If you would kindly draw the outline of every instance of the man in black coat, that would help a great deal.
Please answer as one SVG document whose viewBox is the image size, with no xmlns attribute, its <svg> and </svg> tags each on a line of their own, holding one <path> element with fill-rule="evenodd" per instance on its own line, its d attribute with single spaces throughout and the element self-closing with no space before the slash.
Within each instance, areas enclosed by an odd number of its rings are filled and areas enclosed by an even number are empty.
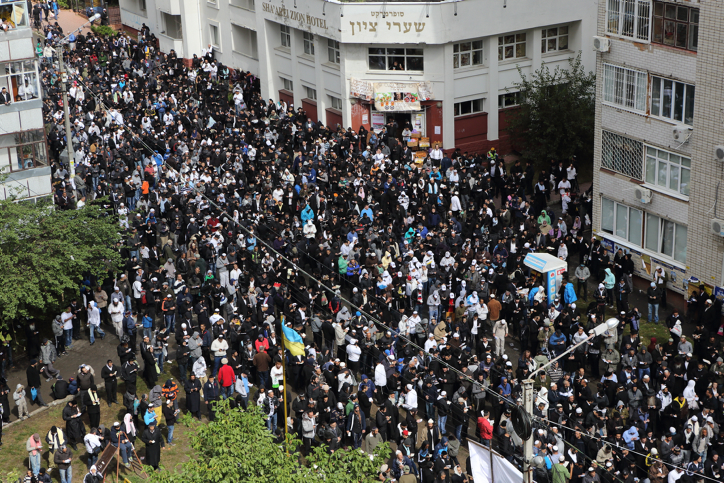
<svg viewBox="0 0 724 483">
<path fill-rule="evenodd" d="M 27 379 L 27 384 L 28 388 L 36 390 L 36 396 L 33 400 L 38 404 L 45 407 L 49 406 L 43 401 L 41 394 L 41 389 L 42 379 L 40 371 L 39 363 L 36 359 L 32 359 L 29 366 L 26 371 Z"/>
</svg>

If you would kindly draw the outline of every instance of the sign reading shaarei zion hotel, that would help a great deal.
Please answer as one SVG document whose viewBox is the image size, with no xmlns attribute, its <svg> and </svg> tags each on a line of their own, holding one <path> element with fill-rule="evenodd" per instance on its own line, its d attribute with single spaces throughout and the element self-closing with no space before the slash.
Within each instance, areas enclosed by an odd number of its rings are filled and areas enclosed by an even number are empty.
<svg viewBox="0 0 724 483">
<path fill-rule="evenodd" d="M 300 26 L 306 25 L 311 27 L 315 27 L 323 29 L 327 29 L 326 19 L 316 17 L 293 10 L 288 9 L 283 6 L 275 6 L 269 3 L 262 3 L 262 8 L 264 12 L 268 12 L 280 17 L 287 18 L 293 21 L 299 22 Z"/>
</svg>

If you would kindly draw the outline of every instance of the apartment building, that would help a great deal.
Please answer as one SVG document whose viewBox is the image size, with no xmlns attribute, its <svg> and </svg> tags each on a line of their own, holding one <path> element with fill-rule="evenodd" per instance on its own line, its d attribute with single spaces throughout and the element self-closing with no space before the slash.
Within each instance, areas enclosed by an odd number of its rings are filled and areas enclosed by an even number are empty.
<svg viewBox="0 0 724 483">
<path fill-rule="evenodd" d="M 506 116 L 517 102 L 514 84 L 521 79 L 517 69 L 528 75 L 545 63 L 552 67 L 567 67 L 567 60 L 581 52 L 587 71 L 595 68 L 595 54 L 591 49 L 591 35 L 595 31 L 597 11 L 594 0 L 559 0 L 551 4 L 530 0 L 474 0 L 431 2 L 349 2 L 314 0 L 121 0 L 121 19 L 127 30 L 139 30 L 145 23 L 159 39 L 162 51 L 174 50 L 187 59 L 210 44 L 223 64 L 250 71 L 261 78 L 263 98 L 281 99 L 305 109 L 308 115 L 326 125 L 378 129 L 392 116 L 403 126 L 408 124 L 445 149 L 457 147 L 470 152 L 481 152 L 493 146 L 507 152 Z"/>
<path fill-rule="evenodd" d="M 593 231 L 612 254 L 620 248 L 633 256 L 637 275 L 648 283 L 657 266 L 663 267 L 669 279 L 667 285 L 670 292 L 688 295 L 703 282 L 714 295 L 724 296 L 724 221 L 724 210 L 718 202 L 724 155 L 724 120 L 721 66 L 724 62 L 724 46 L 719 38 L 724 18 L 724 6 L 712 0 L 671 1 L 665 0 L 607 0 L 599 3 L 597 37 L 594 41 L 596 53 L 597 90 L 594 167 L 594 206 Z"/>
<path fill-rule="evenodd" d="M 26 2 L 2 0 L 0 4 L 0 18 L 7 29 L 0 30 L 0 115 L 0 174 L 3 178 L 0 182 L 0 199 L 15 196 L 35 200 L 51 196 L 51 169 L 49 165 L 43 123 L 42 104 L 37 62 L 33 42 L 33 34 Z"/>
</svg>

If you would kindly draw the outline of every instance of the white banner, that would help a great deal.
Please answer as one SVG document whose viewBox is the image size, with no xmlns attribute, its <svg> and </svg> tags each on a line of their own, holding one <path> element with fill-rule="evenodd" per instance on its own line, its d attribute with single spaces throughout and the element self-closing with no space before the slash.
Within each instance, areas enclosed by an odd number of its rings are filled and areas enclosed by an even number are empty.
<svg viewBox="0 0 724 483">
<path fill-rule="evenodd" d="M 491 461 L 490 450 L 486 447 L 468 439 L 468 446 L 470 457 L 471 470 L 475 483 L 489 483 L 494 480 L 491 474 Z M 495 482 L 507 481 L 508 482 L 519 482 L 523 481 L 523 475 L 514 465 L 494 451 L 492 453 L 492 474 Z"/>
</svg>

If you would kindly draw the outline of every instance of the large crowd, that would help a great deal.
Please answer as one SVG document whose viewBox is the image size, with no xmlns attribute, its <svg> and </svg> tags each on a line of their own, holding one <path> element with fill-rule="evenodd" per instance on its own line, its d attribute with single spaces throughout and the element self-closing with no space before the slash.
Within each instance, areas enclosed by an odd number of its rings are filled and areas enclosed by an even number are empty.
<svg viewBox="0 0 724 483">
<path fill-rule="evenodd" d="M 137 436 L 146 444 L 145 463 L 158 468 L 162 446 L 173 443 L 173 427 L 179 411 L 214 420 L 214 400 L 231 398 L 233 407 L 261 406 L 270 431 L 279 437 L 285 425 L 302 438 L 304 451 L 321 444 L 331 451 L 350 446 L 372 452 L 383 440 L 395 443 L 392 459 L 380 469 L 380 481 L 471 482 L 470 462 L 458 457 L 467 440 L 478 441 L 520 466 L 523 443 L 510 424 L 513 406 L 520 402 L 522 380 L 586 337 L 594 326 L 613 316 L 619 324 L 535 375 L 534 479 L 540 483 L 595 483 L 724 480 L 719 455 L 724 444 L 724 395 L 717 392 L 724 375 L 720 341 L 721 306 L 703 296 L 692 299 L 685 317 L 675 312 L 665 320 L 673 336 L 668 342 L 638 337 L 639 324 L 658 322 L 659 305 L 666 306 L 665 271 L 656 270 L 647 293 L 648 322 L 629 299 L 633 286 L 631 256 L 618 251 L 611 259 L 600 242 L 590 236 L 591 193 L 578 190 L 576 160 L 554 161 L 538 172 L 531 164 L 508 163 L 492 149 L 485 156 L 434 146 L 419 158 L 404 141 L 413 129 L 389 119 L 380 132 L 324 125 L 300 108 L 260 96 L 260 78 L 219 64 L 210 46 L 187 64 L 175 54 L 156 51 L 154 38 L 145 26 L 137 41 L 124 34 L 106 38 L 83 33 L 61 48 L 72 77 L 69 91 L 75 176 L 63 154 L 66 142 L 56 50 L 40 47 L 44 106 L 56 206 L 62 210 L 80 209 L 101 197 L 120 222 L 123 269 L 104 278 L 85 281 L 79 298 L 52 322 L 56 344 L 32 334 L 28 387 L 38 389 L 47 375 L 56 398 L 79 394 L 63 411 L 64 426 L 28 438 L 30 477 L 41 481 L 40 448 L 47 442 L 64 483 L 70 480 L 71 447 L 85 443 L 89 468 L 105 444 L 118 446 L 127 465 Z M 108 405 L 115 403 L 120 386 L 128 413 L 123 422 L 102 426 L 93 368 L 83 367 L 66 382 L 52 366 L 88 325 L 91 337 L 118 336 L 118 354 L 101 369 Z M 548 300 L 541 276 L 522 263 L 530 252 L 546 252 L 569 263 L 557 296 Z M 282 347 L 282 325 L 301 334 L 305 354 L 295 355 Z M 157 381 L 166 364 L 172 364 L 178 380 Z M 64 36 L 57 26 L 46 28 L 48 46 Z M 152 390 L 148 395 L 135 393 L 139 375 Z M 682 333 L 682 323 L 697 323 L 691 339 Z M 12 397 L 21 402 L 27 388 L 19 385 Z"/>
</svg>

